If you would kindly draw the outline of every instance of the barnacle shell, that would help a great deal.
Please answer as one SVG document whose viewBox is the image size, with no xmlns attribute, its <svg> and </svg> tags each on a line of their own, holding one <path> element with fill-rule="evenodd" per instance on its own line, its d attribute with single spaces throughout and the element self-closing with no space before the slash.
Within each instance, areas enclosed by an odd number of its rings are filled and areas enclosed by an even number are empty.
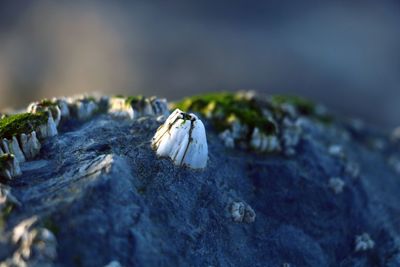
<svg viewBox="0 0 400 267">
<path fill-rule="evenodd" d="M 164 124 L 160 126 L 152 140 L 152 147 L 160 157 L 170 157 L 176 165 L 185 165 L 195 169 L 206 167 L 208 158 L 208 149 L 205 129 L 203 124 L 196 115 L 185 113 L 178 109 L 176 109 L 168 118 Z"/>
</svg>

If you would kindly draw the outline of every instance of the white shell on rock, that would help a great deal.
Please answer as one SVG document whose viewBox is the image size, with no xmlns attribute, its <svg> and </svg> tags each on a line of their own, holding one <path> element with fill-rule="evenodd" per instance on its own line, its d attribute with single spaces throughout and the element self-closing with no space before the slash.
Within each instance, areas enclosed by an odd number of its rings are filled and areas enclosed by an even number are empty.
<svg viewBox="0 0 400 267">
<path fill-rule="evenodd" d="M 152 140 L 152 148 L 156 150 L 156 154 L 161 157 L 170 157 L 176 165 L 185 165 L 195 169 L 200 168 L 206 168 L 208 157 L 208 149 L 205 129 L 203 124 L 196 115 L 185 113 L 178 109 L 176 109 L 168 118 L 164 124 L 160 126 Z"/>
<path fill-rule="evenodd" d="M 169 116 L 168 102 L 164 99 L 159 99 L 155 97 L 148 99 L 147 98 L 143 99 L 143 106 L 139 109 L 126 102 L 127 98 L 121 97 L 112 97 L 109 102 L 109 113 L 117 117 L 127 118 L 131 119 L 135 119 L 142 116 Z"/>
<path fill-rule="evenodd" d="M 87 120 L 93 116 L 98 110 L 99 108 L 96 102 L 93 101 L 83 97 L 81 97 L 81 99 L 70 99 L 69 98 L 70 106 L 74 112 L 74 113 L 78 120 Z"/>
<path fill-rule="evenodd" d="M 282 126 L 281 142 L 283 147 L 284 153 L 289 156 L 292 155 L 296 154 L 296 148 L 299 143 L 301 139 L 302 129 L 300 125 L 302 121 L 296 120 L 292 120 L 287 117 L 283 119 Z"/>
<path fill-rule="evenodd" d="M 26 160 L 24 155 L 21 149 L 17 139 L 14 135 L 12 139 L 12 140 L 8 142 L 9 146 L 10 155 L 11 154 L 13 154 L 19 162 L 25 162 Z"/>
<path fill-rule="evenodd" d="M 329 181 L 329 186 L 333 191 L 335 194 L 339 194 L 343 192 L 343 189 L 345 185 L 345 183 L 341 178 L 337 177 L 331 177 Z"/>
<path fill-rule="evenodd" d="M 6 154 L 10 154 L 9 145 L 9 144 L 8 140 L 4 138 L 2 141 L 3 152 Z"/>
<path fill-rule="evenodd" d="M 232 133 L 229 129 L 227 129 L 219 134 L 219 138 L 223 141 L 224 145 L 229 148 L 234 148 L 235 146 L 235 141 L 234 137 Z"/>
<path fill-rule="evenodd" d="M 41 106 L 40 102 L 36 102 L 32 103 L 28 106 L 27 111 L 31 113 L 36 113 L 39 111 L 44 111 L 51 112 L 53 117 L 54 123 L 58 126 L 61 120 L 62 113 L 58 105 L 56 105 L 49 107 L 45 107 Z"/>
<path fill-rule="evenodd" d="M 166 117 L 170 115 L 170 112 L 168 107 L 168 103 L 166 99 L 161 99 L 154 97 L 152 98 L 151 99 L 151 105 L 155 116 L 162 116 L 160 115 L 166 116 Z"/>
<path fill-rule="evenodd" d="M 259 128 L 254 128 L 251 139 L 250 144 L 253 149 L 264 152 L 271 152 L 280 151 L 281 147 L 280 146 L 279 139 L 274 135 L 266 135 L 260 132 Z"/>
<path fill-rule="evenodd" d="M 233 202 L 230 206 L 230 211 L 231 217 L 234 222 L 241 223 L 245 222 L 246 223 L 251 223 L 255 221 L 256 215 L 254 211 L 249 205 L 244 202 L 240 201 L 241 202 Z"/>
<path fill-rule="evenodd" d="M 41 145 L 38 139 L 37 138 L 36 133 L 34 130 L 32 133 L 27 135 L 25 134 L 21 134 L 20 139 L 21 147 L 27 159 L 32 159 L 38 154 L 39 154 L 41 147 Z"/>
<path fill-rule="evenodd" d="M 22 173 L 19 164 L 19 162 L 15 156 L 11 154 L 7 154 L 9 155 L 9 160 L 8 158 L 7 162 L 3 162 L 3 164 L 5 168 L 1 169 L 0 170 L 0 177 L 2 177 L 8 179 L 12 179 L 12 178 L 20 176 Z"/>
<path fill-rule="evenodd" d="M 133 108 L 129 105 L 126 104 L 126 98 L 116 97 L 114 97 L 110 99 L 109 104 L 109 110 L 108 112 L 112 115 L 116 117 L 120 117 L 125 118 L 134 119 L 134 112 Z"/>
<path fill-rule="evenodd" d="M 70 113 L 67 100 L 62 98 L 60 99 L 54 99 L 54 100 L 57 104 L 59 108 L 61 113 L 61 117 L 64 118 L 68 118 L 70 115 Z"/>
<path fill-rule="evenodd" d="M 374 248 L 375 244 L 375 242 L 373 241 L 368 233 L 364 233 L 356 237 L 355 242 L 355 251 L 366 251 Z"/>
<path fill-rule="evenodd" d="M 48 120 L 46 124 L 39 126 L 39 134 L 41 138 L 45 138 L 54 136 L 58 134 L 57 128 L 50 111 L 48 111 Z"/>
</svg>

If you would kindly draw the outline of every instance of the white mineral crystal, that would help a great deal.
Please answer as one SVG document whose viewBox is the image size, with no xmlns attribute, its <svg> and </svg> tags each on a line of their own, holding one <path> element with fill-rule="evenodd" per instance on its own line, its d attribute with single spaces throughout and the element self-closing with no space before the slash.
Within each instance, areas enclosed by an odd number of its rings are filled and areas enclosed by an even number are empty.
<svg viewBox="0 0 400 267">
<path fill-rule="evenodd" d="M 233 202 L 230 206 L 230 211 L 231 217 L 234 222 L 240 223 L 244 222 L 247 223 L 251 223 L 255 221 L 256 215 L 254 211 L 249 205 L 244 202 L 240 201 L 236 201 L 238 202 Z"/>
<path fill-rule="evenodd" d="M 343 192 L 343 189 L 345 185 L 344 181 L 340 178 L 336 177 L 331 177 L 329 181 L 329 187 L 333 190 L 335 194 L 339 194 Z"/>
<path fill-rule="evenodd" d="M 27 135 L 25 134 L 21 134 L 20 139 L 21 148 L 22 148 L 24 154 L 27 159 L 32 159 L 40 152 L 41 146 L 41 145 L 38 139 L 37 140 L 36 132 L 34 131 Z"/>
<path fill-rule="evenodd" d="M 280 149 L 280 144 L 278 139 L 276 135 L 267 135 L 261 132 L 258 128 L 254 128 L 251 138 L 250 144 L 253 149 L 264 152 L 270 152 L 279 151 Z"/>
<path fill-rule="evenodd" d="M 0 177 L 2 177 L 10 180 L 11 179 L 15 177 L 20 176 L 22 173 L 20 168 L 19 163 L 15 156 L 11 154 L 3 154 L 1 159 L 0 166 L 1 164 L 0 171 Z"/>
<path fill-rule="evenodd" d="M 205 129 L 203 124 L 196 115 L 185 113 L 178 109 L 176 109 L 168 118 L 164 124 L 160 126 L 152 140 L 152 147 L 158 156 L 171 158 L 176 165 L 184 165 L 193 168 L 206 168 L 208 157 L 208 149 Z"/>
<path fill-rule="evenodd" d="M 58 134 L 57 128 L 50 111 L 48 111 L 48 119 L 46 124 L 40 125 L 38 131 L 41 138 L 45 138 L 54 136 Z"/>
<path fill-rule="evenodd" d="M 375 244 L 375 242 L 373 241 L 368 233 L 364 233 L 356 237 L 355 242 L 355 251 L 366 251 L 374 248 Z"/>
</svg>

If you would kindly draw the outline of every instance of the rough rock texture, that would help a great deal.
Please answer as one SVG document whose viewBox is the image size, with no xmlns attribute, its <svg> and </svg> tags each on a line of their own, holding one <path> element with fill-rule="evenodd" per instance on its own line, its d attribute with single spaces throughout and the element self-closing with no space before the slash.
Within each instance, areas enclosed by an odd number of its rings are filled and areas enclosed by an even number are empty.
<svg viewBox="0 0 400 267">
<path fill-rule="evenodd" d="M 44 140 L 41 151 L 36 160 L 20 164 L 24 175 L 11 181 L 4 181 L 9 187 L 9 202 L 4 194 L 0 220 L 0 266 L 107 266 L 226 266 L 388 266 L 400 266 L 400 174 L 391 162 L 400 156 L 400 145 L 390 141 L 387 134 L 353 123 L 335 122 L 328 124 L 307 120 L 295 156 L 287 157 L 280 154 L 266 154 L 225 147 L 207 119 L 203 119 L 207 132 L 209 155 L 207 168 L 199 170 L 176 166 L 168 159 L 158 159 L 151 147 L 151 138 L 162 123 L 153 118 L 141 118 L 137 120 L 117 120 L 109 115 L 100 115 L 87 122 L 69 121 L 61 127 L 59 135 Z M 247 223 L 234 222 L 231 213 L 232 203 L 247 203 L 256 216 Z M 357 249 L 356 238 L 368 233 L 374 245 L 365 250 Z M 328 182 L 333 177 L 339 177 L 345 184 L 340 194 L 335 194 Z M 330 146 L 341 147 L 343 153 L 329 153 Z"/>
</svg>

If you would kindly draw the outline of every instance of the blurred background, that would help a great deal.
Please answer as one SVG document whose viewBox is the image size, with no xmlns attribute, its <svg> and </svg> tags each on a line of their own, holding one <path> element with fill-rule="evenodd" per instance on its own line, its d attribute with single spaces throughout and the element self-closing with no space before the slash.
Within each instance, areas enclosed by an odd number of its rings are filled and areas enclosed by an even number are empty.
<svg viewBox="0 0 400 267">
<path fill-rule="evenodd" d="M 358 117 L 380 126 L 388 128 L 400 124 L 400 1 L 277 1 L 195 1 L 17 1 L 2 1 L 0 8 L 0 109 L 25 106 L 31 101 L 46 97 L 59 96 L 94 91 L 110 94 L 133 94 L 158 95 L 173 100 L 188 95 L 217 90 L 253 89 L 266 93 L 285 93 L 301 95 L 323 103 L 344 115 Z"/>
</svg>

